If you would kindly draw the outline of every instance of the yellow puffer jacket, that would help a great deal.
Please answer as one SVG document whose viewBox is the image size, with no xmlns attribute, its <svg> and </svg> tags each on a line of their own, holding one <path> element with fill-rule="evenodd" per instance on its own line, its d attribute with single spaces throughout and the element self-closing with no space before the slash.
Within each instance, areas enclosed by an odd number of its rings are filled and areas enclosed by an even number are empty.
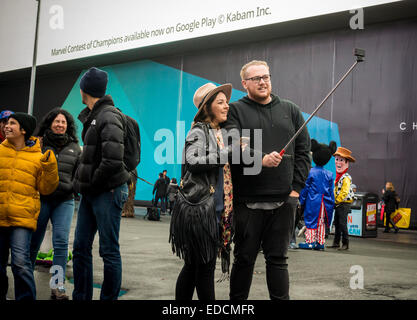
<svg viewBox="0 0 417 320">
<path fill-rule="evenodd" d="M 31 137 L 30 139 L 34 145 L 32 146 L 26 146 L 18 152 L 13 145 L 9 143 L 7 139 L 0 145 L 0 227 L 24 227 L 35 231 L 40 210 L 40 194 L 46 195 L 51 193 L 57 188 L 59 181 L 56 159 L 54 153 L 50 150 L 42 154 L 38 138 Z"/>
</svg>

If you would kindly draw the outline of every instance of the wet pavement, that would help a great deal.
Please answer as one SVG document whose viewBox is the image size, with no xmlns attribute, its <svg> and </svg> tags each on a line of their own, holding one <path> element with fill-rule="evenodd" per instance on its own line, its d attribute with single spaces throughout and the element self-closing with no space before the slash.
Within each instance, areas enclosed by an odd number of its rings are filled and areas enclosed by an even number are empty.
<svg viewBox="0 0 417 320">
<path fill-rule="evenodd" d="M 342 252 L 331 248 L 321 251 L 314 251 L 298 249 L 289 251 L 290 296 L 292 300 L 415 300 L 417 296 L 417 230 L 400 230 L 399 234 L 389 233 L 382 233 L 383 229 L 378 229 L 378 238 L 364 238 L 350 237 L 350 250 Z M 168 240 L 170 216 L 162 216 L 159 222 L 144 220 L 145 208 L 136 208 L 136 216 L 132 218 L 121 218 L 120 243 L 123 266 L 122 291 L 119 300 L 174 300 L 175 283 L 183 264 L 172 252 Z M 262 253 L 259 253 L 255 267 L 249 299 L 256 300 L 269 299 L 265 276 L 265 263 Z M 37 266 L 35 272 L 38 300 L 50 300 L 49 267 Z M 103 278 L 103 263 L 98 252 L 98 233 L 93 246 L 94 280 L 94 299 L 99 299 L 101 282 Z M 229 291 L 229 281 L 216 283 L 216 299 L 227 300 Z M 66 285 L 67 293 L 71 296 L 73 285 L 72 262 L 70 261 L 67 268 L 67 280 Z M 9 266 L 8 270 L 9 280 L 8 299 L 14 299 L 13 277 Z M 72 247 L 76 217 L 75 213 L 70 234 L 70 250 Z M 220 261 L 217 261 L 215 278 L 219 279 L 221 275 Z M 333 242 L 331 235 L 326 244 Z M 299 236 L 297 243 L 303 241 Z"/>
</svg>

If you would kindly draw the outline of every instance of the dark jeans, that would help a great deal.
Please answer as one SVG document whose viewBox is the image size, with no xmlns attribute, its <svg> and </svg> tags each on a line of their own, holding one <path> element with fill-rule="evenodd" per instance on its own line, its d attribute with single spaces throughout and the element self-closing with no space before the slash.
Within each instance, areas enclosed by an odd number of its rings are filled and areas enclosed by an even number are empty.
<svg viewBox="0 0 417 320">
<path fill-rule="evenodd" d="M 104 277 L 100 297 L 101 300 L 117 300 L 120 291 L 122 275 L 122 265 L 119 246 L 119 233 L 122 208 L 128 197 L 128 189 L 127 184 L 123 184 L 112 191 L 105 192 L 95 196 L 87 195 L 83 195 L 79 206 L 78 213 L 73 250 L 73 265 L 74 283 L 73 300 L 92 300 L 93 292 L 93 276 L 92 253 L 92 247 L 95 235 L 98 229 L 99 235 L 99 253 L 103 260 L 104 264 Z"/>
<path fill-rule="evenodd" d="M 32 234 L 32 230 L 20 227 L 0 227 L 0 301 L 5 301 L 8 289 L 7 267 L 9 254 L 9 249 L 11 249 L 11 267 L 14 278 L 15 300 L 36 300 L 36 289 L 30 257 L 30 246 Z"/>
<path fill-rule="evenodd" d="M 54 255 L 53 258 L 53 265 L 58 265 L 62 267 L 64 277 L 63 282 L 65 279 L 65 275 L 68 256 L 68 244 L 69 236 L 74 209 L 74 199 L 64 201 L 41 201 L 41 210 L 38 218 L 36 231 L 32 236 L 30 257 L 33 268 L 34 268 L 38 252 L 45 235 L 46 228 L 49 220 L 51 220 L 52 226 L 52 239 Z"/>
<path fill-rule="evenodd" d="M 206 264 L 201 264 L 193 263 L 189 264 L 185 263 L 178 277 L 176 285 L 175 300 L 192 300 L 194 289 L 196 289 L 199 300 L 207 301 L 208 300 L 215 300 L 214 277 L 216 261 L 216 258 L 215 258 Z"/>
<path fill-rule="evenodd" d="M 235 204 L 234 209 L 234 225 L 235 229 L 234 244 L 234 262 L 232 268 L 230 282 L 230 300 L 240 300 L 248 298 L 252 280 L 254 265 L 261 245 L 266 262 L 266 279 L 270 297 L 272 299 L 289 299 L 289 278 L 287 260 L 287 256 L 289 241 L 293 231 L 294 225 L 294 212 L 299 198 L 289 198 L 287 202 L 277 209 L 271 210 L 254 210 L 247 208 L 246 204 Z"/>
<path fill-rule="evenodd" d="M 155 196 L 154 202 L 154 206 L 157 207 L 159 199 L 161 200 L 161 212 L 166 212 L 166 207 L 165 196 Z"/>
<path fill-rule="evenodd" d="M 390 229 L 390 223 L 396 231 L 398 228 L 391 218 L 391 216 L 392 212 L 388 212 L 386 211 L 384 212 L 385 218 L 385 223 L 386 223 L 385 227 L 385 231 L 389 231 Z"/>
<path fill-rule="evenodd" d="M 171 201 L 169 201 L 169 208 L 171 212 L 172 210 L 173 209 L 175 204 L 175 200 Z"/>
<path fill-rule="evenodd" d="M 342 239 L 342 244 L 348 244 L 349 241 L 348 236 L 347 220 L 348 214 L 350 211 L 351 204 L 349 203 L 344 203 L 340 204 L 335 207 L 335 212 L 334 221 L 335 229 L 334 244 L 338 244 L 340 243 L 340 239 Z"/>
</svg>

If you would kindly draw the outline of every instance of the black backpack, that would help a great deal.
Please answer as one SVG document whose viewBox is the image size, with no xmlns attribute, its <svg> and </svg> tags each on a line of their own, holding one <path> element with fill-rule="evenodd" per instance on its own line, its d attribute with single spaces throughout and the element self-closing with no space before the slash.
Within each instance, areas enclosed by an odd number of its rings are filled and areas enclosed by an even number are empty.
<svg viewBox="0 0 417 320">
<path fill-rule="evenodd" d="M 143 218 L 146 218 L 151 221 L 160 221 L 160 210 L 156 207 L 148 207 L 147 209 L 147 213 L 145 217 Z"/>
<path fill-rule="evenodd" d="M 124 162 L 126 169 L 130 172 L 136 169 L 136 168 L 140 162 L 141 148 L 141 144 L 139 126 L 136 120 L 131 117 L 127 115 L 123 114 L 125 119 L 125 126 L 124 149 Z"/>
<path fill-rule="evenodd" d="M 131 117 L 123 113 L 119 108 L 115 107 L 117 111 L 121 114 L 124 121 L 124 152 L 123 161 L 127 171 L 131 172 L 134 171 L 140 162 L 141 148 L 141 143 L 139 126 L 137 121 Z"/>
</svg>

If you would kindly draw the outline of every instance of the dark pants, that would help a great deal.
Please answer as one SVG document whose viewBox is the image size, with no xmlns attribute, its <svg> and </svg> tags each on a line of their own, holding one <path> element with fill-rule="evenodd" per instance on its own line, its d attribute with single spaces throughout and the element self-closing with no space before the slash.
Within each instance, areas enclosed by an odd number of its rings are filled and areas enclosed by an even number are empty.
<svg viewBox="0 0 417 320">
<path fill-rule="evenodd" d="M 0 227 L 0 301 L 6 300 L 6 296 L 8 289 L 7 267 L 9 254 L 9 249 L 11 249 L 11 267 L 14 278 L 15 300 L 36 300 L 36 287 L 30 257 L 30 246 L 32 234 L 32 230 L 20 227 Z"/>
<path fill-rule="evenodd" d="M 390 223 L 396 231 L 398 228 L 391 218 L 391 216 L 392 212 L 388 212 L 386 211 L 384 212 L 385 216 L 385 223 L 386 223 L 385 227 L 385 231 L 389 231 L 390 229 Z"/>
<path fill-rule="evenodd" d="M 350 211 L 350 207 L 351 207 L 350 203 L 343 203 L 335 207 L 335 212 L 334 221 L 335 229 L 334 244 L 338 244 L 340 243 L 340 239 L 342 239 L 342 244 L 348 244 L 349 242 L 348 235 L 347 220 L 348 214 Z"/>
<path fill-rule="evenodd" d="M 234 225 L 235 229 L 234 244 L 234 262 L 232 268 L 230 282 L 230 300 L 242 300 L 248 298 L 252 280 L 254 265 L 261 245 L 266 262 L 266 279 L 270 297 L 272 299 L 289 299 L 289 278 L 287 260 L 287 254 L 289 242 L 294 226 L 294 212 L 299 198 L 290 198 L 280 208 L 272 210 L 254 210 L 250 209 L 244 204 L 234 204 Z"/>
<path fill-rule="evenodd" d="M 169 201 L 169 205 L 170 213 L 174 207 L 175 203 L 175 200 L 171 200 L 173 201 Z"/>
<path fill-rule="evenodd" d="M 166 207 L 165 196 L 155 196 L 154 202 L 154 206 L 157 207 L 158 205 L 159 198 L 161 201 L 161 212 L 165 212 L 166 211 Z"/>
<path fill-rule="evenodd" d="M 101 300 L 117 300 L 120 291 L 122 275 L 122 264 L 119 245 L 119 234 L 122 208 L 128 197 L 128 188 L 125 183 L 112 191 L 104 192 L 96 196 L 86 195 L 82 196 L 78 211 L 77 222 L 73 250 L 73 267 L 74 283 L 73 300 L 92 300 L 93 292 L 93 278 L 92 247 L 97 230 L 99 233 L 99 253 L 103 260 L 104 264 L 104 277 L 100 297 Z"/>
<path fill-rule="evenodd" d="M 194 262 L 190 264 L 185 263 L 179 275 L 177 280 L 176 287 L 175 300 L 192 300 L 194 289 L 196 289 L 199 300 L 207 301 L 208 300 L 215 300 L 214 277 L 216 261 L 216 258 L 215 258 L 206 264 L 198 264 Z"/>
</svg>

